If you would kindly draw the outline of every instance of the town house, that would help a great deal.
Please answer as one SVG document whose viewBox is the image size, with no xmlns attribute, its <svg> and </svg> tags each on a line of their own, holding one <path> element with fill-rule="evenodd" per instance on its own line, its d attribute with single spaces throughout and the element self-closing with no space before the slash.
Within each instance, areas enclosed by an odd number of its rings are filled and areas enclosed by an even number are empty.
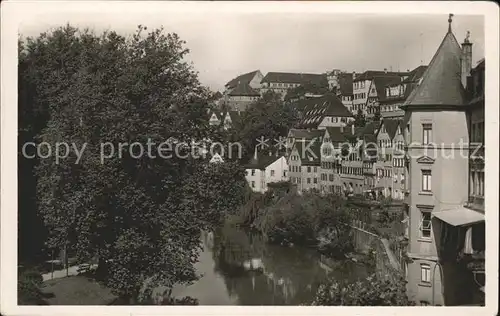
<svg viewBox="0 0 500 316">
<path fill-rule="evenodd" d="M 294 186 L 299 194 L 306 191 L 315 191 L 319 192 L 320 188 L 320 181 L 319 181 L 321 162 L 321 149 L 322 141 L 319 139 L 315 139 L 307 142 L 295 142 L 292 148 L 288 163 L 289 165 L 289 176 L 291 184 Z"/>
<path fill-rule="evenodd" d="M 404 103 L 405 117 L 409 124 L 405 137 L 407 145 L 407 170 L 409 174 L 409 195 L 406 201 L 409 211 L 409 236 L 407 276 L 407 291 L 410 298 L 421 305 L 458 305 L 480 303 L 484 298 L 480 293 L 484 286 L 484 211 L 479 202 L 484 194 L 484 180 L 481 176 L 482 166 L 481 160 L 469 156 L 468 147 L 460 148 L 461 143 L 469 144 L 473 140 L 479 140 L 483 137 L 482 122 L 484 99 L 479 82 L 483 79 L 480 68 L 471 73 L 472 46 L 467 37 L 460 46 L 451 30 L 451 15 L 448 30 L 424 74 L 421 82 Z M 472 132 L 472 121 L 476 129 Z"/>
<path fill-rule="evenodd" d="M 286 158 L 282 155 L 270 152 L 266 154 L 258 153 L 256 148 L 254 155 L 248 164 L 245 166 L 246 170 L 246 179 L 252 191 L 262 193 L 266 192 L 270 183 L 288 181 L 288 164 Z"/>
</svg>

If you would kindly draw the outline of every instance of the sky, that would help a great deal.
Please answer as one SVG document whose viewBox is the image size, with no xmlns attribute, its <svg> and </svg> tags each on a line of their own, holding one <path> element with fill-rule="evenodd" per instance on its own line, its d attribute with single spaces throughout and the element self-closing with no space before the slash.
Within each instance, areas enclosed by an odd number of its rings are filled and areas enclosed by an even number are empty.
<svg viewBox="0 0 500 316">
<path fill-rule="evenodd" d="M 19 26 L 19 32 L 24 36 L 35 36 L 44 31 L 68 23 L 80 27 L 89 27 L 99 32 L 108 28 L 124 35 L 133 33 L 139 24 L 146 25 L 148 29 L 163 26 L 166 32 L 176 32 L 190 50 L 187 58 L 198 72 L 201 83 L 216 91 L 222 91 L 225 83 L 238 75 L 259 69 L 264 75 L 269 71 L 283 72 L 322 73 L 336 69 L 360 72 L 367 70 L 410 70 L 422 64 L 428 64 L 448 30 L 448 14 L 375 15 L 344 13 L 266 13 L 222 12 L 205 14 L 198 12 L 183 15 L 176 12 L 160 12 L 156 14 L 141 12 L 124 17 L 116 11 L 114 15 L 94 12 L 69 12 L 65 14 L 42 14 L 24 21 Z M 469 30 L 470 40 L 473 44 L 473 65 L 485 55 L 484 17 L 479 15 L 457 15 L 453 17 L 452 30 L 460 44 Z"/>
</svg>

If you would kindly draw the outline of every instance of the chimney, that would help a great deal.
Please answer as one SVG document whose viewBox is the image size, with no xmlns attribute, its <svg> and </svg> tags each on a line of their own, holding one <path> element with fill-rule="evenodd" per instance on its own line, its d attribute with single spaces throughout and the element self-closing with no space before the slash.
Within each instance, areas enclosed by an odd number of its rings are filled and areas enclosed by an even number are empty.
<svg viewBox="0 0 500 316">
<path fill-rule="evenodd" d="M 254 159 L 256 162 L 258 158 L 257 151 L 257 146 L 255 146 L 254 153 Z"/>
<path fill-rule="evenodd" d="M 340 128 L 341 133 L 345 132 L 344 131 L 344 127 L 342 125 Z"/>
<path fill-rule="evenodd" d="M 353 80 L 356 79 L 356 73 L 357 72 L 353 71 Z"/>
<path fill-rule="evenodd" d="M 461 57 L 461 78 L 462 84 L 466 89 L 467 83 L 467 78 L 470 74 L 472 66 L 472 43 L 469 42 L 470 33 L 471 32 L 467 31 L 467 35 L 462 44 Z"/>
<path fill-rule="evenodd" d="M 351 130 L 353 136 L 355 133 L 355 128 L 354 124 L 351 125 Z"/>
</svg>

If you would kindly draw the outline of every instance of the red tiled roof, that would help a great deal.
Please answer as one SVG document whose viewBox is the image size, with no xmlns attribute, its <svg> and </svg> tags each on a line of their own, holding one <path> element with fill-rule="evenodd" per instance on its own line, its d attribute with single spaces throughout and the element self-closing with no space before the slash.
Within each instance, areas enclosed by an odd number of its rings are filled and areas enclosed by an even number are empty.
<svg viewBox="0 0 500 316">
<path fill-rule="evenodd" d="M 423 75 L 421 84 L 414 89 L 404 104 L 404 106 L 433 105 L 465 105 L 465 91 L 461 81 L 461 50 L 460 46 L 452 32 L 450 30 L 445 36 L 443 40 Z"/>
<path fill-rule="evenodd" d="M 268 72 L 261 82 L 294 83 L 302 84 L 307 83 L 325 83 L 327 86 L 327 79 L 325 74 L 296 73 L 274 72 Z"/>
<path fill-rule="evenodd" d="M 244 83 L 249 84 L 250 82 L 255 76 L 259 71 L 260 70 L 256 70 L 251 72 L 240 75 L 237 77 L 228 82 L 225 86 L 228 90 L 229 89 L 236 87 L 238 84 L 239 83 Z"/>
</svg>

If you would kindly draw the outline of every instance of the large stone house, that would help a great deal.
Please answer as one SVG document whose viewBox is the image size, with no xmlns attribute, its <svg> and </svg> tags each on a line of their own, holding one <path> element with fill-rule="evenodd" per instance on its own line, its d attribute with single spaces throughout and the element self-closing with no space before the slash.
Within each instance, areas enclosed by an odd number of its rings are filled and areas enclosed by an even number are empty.
<svg viewBox="0 0 500 316">
<path fill-rule="evenodd" d="M 293 73 L 277 72 L 268 72 L 261 82 L 261 87 L 260 91 L 262 95 L 269 91 L 272 91 L 281 95 L 283 99 L 288 91 L 294 88 L 296 88 L 302 85 L 308 84 L 320 86 L 327 86 L 328 84 L 326 74 Z"/>
</svg>

